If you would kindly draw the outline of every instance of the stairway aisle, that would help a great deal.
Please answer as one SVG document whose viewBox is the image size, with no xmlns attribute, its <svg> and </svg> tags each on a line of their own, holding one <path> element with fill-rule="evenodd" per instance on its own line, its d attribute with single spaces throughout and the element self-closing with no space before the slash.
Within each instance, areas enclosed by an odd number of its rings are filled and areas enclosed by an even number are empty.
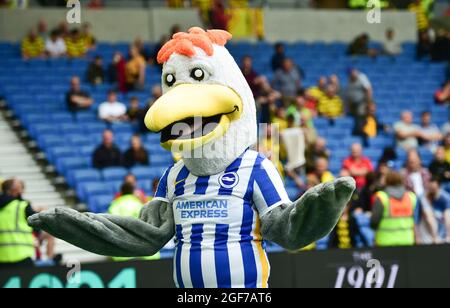
<svg viewBox="0 0 450 308">
<path fill-rule="evenodd" d="M 25 193 L 23 198 L 31 202 L 34 209 L 46 209 L 58 206 L 64 206 L 65 202 L 61 195 L 56 189 L 29 152 L 26 147 L 17 136 L 8 123 L 3 114 L 0 113 L 0 181 L 11 178 L 16 178 L 24 181 L 25 185 Z M 58 239 L 57 241 L 55 251 L 63 255 L 63 262 L 76 260 L 82 263 L 89 262 L 94 262 L 104 260 L 103 257 L 93 254 L 87 252 Z"/>
</svg>

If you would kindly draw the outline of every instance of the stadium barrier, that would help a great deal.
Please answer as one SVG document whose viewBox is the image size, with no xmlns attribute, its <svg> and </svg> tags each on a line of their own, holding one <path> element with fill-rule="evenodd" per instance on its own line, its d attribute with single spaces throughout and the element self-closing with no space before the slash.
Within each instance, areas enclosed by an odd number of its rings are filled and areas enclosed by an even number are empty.
<svg viewBox="0 0 450 308">
<path fill-rule="evenodd" d="M 441 246 L 432 246 L 353 250 L 337 250 L 302 252 L 297 254 L 279 253 L 269 255 L 272 268 L 270 282 L 272 288 L 289 287 L 357 288 L 426 287 L 450 287 L 450 244 Z M 81 287 L 104 288 L 115 288 L 174 287 L 172 276 L 172 260 L 161 260 L 159 261 L 145 261 L 90 264 L 85 264 L 80 267 L 65 267 L 43 268 L 0 271 L 0 288 L 77 288 Z"/>
</svg>

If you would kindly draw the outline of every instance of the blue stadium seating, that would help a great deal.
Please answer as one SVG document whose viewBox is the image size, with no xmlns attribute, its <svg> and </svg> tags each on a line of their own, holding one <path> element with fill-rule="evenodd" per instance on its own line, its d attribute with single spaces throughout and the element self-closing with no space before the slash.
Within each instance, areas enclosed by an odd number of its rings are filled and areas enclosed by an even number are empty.
<svg viewBox="0 0 450 308">
<path fill-rule="evenodd" d="M 107 168 L 101 171 L 103 179 L 109 181 L 118 180 L 122 180 L 128 173 L 128 172 L 125 168 L 115 167 L 113 168 Z"/>
<path fill-rule="evenodd" d="M 48 160 L 76 191 L 79 198 L 86 203 L 91 211 L 98 212 L 106 211 L 114 193 L 118 192 L 124 175 L 130 172 L 136 175 L 140 187 L 147 193 L 151 193 L 153 180 L 160 177 L 172 161 L 171 155 L 159 146 L 160 135 L 150 133 L 143 137 L 143 141 L 150 154 L 150 166 L 138 166 L 128 170 L 124 168 L 111 168 L 100 171 L 91 168 L 91 155 L 101 140 L 103 130 L 109 126 L 98 120 L 96 107 L 106 99 L 106 93 L 112 86 L 107 84 L 95 87 L 83 82 L 82 88 L 92 93 L 95 103 L 90 110 L 72 114 L 67 109 L 64 96 L 72 75 L 84 76 L 89 59 L 58 59 L 21 61 L 18 44 L 0 43 L 0 96 L 5 96 L 9 107 L 40 148 L 46 155 Z M 400 111 L 411 108 L 417 120 L 422 110 L 432 111 L 433 122 L 440 126 L 447 122 L 449 116 L 448 107 L 434 105 L 433 94 L 444 80 L 445 64 L 415 61 L 415 43 L 403 43 L 404 52 L 394 60 L 387 57 L 372 59 L 345 56 L 346 44 L 341 42 L 319 42 L 313 43 L 298 42 L 287 44 L 287 52 L 306 72 L 305 86 L 314 85 L 321 75 L 336 74 L 345 85 L 348 67 L 357 67 L 368 75 L 374 86 L 374 97 L 378 107 L 377 113 L 382 122 L 390 126 L 399 119 Z M 330 169 L 335 175 L 339 173 L 343 159 L 349 155 L 349 146 L 355 142 L 362 142 L 361 138 L 350 136 L 354 123 L 352 118 L 345 117 L 335 121 L 333 126 L 327 119 L 319 118 L 314 119 L 314 125 L 321 136 L 326 137 L 331 151 Z M 254 57 L 254 69 L 270 78 L 274 75 L 270 68 L 271 44 L 264 42 L 253 43 L 231 42 L 229 46 L 230 52 L 239 61 L 242 56 L 248 54 Z M 365 153 L 375 164 L 385 147 L 395 145 L 392 133 L 386 133 L 369 140 Z M 132 92 L 125 96 L 120 95 L 120 99 L 126 102 L 132 95 L 140 98 L 142 107 L 148 99 L 150 86 L 160 82 L 159 68 L 147 67 L 148 77 L 146 92 Z M 129 147 L 129 140 L 134 131 L 130 124 L 114 124 L 110 127 L 115 133 L 115 141 L 123 151 Z M 89 58 L 99 53 L 109 59 L 116 50 L 128 53 L 128 43 L 113 44 L 100 42 L 95 53 L 90 53 Z M 368 225 L 367 218 L 357 217 L 362 234 L 369 243 L 373 243 L 373 233 Z M 406 151 L 397 148 L 398 159 L 394 162 L 397 169 L 403 167 L 406 157 Z M 289 196 L 293 199 L 297 198 L 299 192 L 294 183 L 288 180 L 286 184 Z M 425 166 L 432 160 L 432 152 L 422 147 L 419 152 Z M 318 249 L 326 247 L 328 238 L 318 242 Z"/>
</svg>

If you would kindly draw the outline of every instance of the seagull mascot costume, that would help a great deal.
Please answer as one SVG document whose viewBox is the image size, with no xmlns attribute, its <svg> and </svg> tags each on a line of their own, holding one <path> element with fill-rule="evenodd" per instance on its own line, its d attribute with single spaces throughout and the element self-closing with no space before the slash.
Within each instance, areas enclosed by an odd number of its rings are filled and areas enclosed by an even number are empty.
<svg viewBox="0 0 450 308">
<path fill-rule="evenodd" d="M 221 30 L 205 30 L 195 27 L 188 31 L 175 34 L 171 40 L 163 46 L 158 55 L 158 62 L 163 64 L 162 78 L 163 94 L 150 108 L 144 121 L 149 130 L 161 134 L 161 146 L 179 154 L 181 159 L 166 170 L 160 181 L 155 197 L 143 208 L 139 219 L 127 218 L 103 214 L 82 213 L 66 208 L 57 208 L 29 217 L 29 224 L 88 251 L 105 256 L 126 257 L 141 257 L 155 254 L 175 237 L 174 274 L 175 285 L 180 288 L 268 288 L 270 266 L 265 250 L 265 241 L 273 242 L 288 250 L 298 250 L 328 235 L 335 226 L 355 189 L 353 178 L 344 178 L 312 188 L 299 199 L 293 202 L 289 199 L 282 180 L 271 161 L 251 149 L 257 142 L 256 108 L 253 95 L 236 62 L 225 47 L 232 34 Z"/>
</svg>

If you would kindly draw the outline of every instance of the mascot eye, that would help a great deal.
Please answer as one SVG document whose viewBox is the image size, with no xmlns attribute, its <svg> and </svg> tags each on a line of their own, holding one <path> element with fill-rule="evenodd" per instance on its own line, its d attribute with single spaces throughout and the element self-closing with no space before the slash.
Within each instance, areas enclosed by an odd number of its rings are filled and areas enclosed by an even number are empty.
<svg viewBox="0 0 450 308">
<path fill-rule="evenodd" d="M 197 81 L 201 81 L 204 80 L 205 76 L 205 72 L 201 69 L 200 68 L 196 68 L 191 71 L 191 78 Z"/>
<path fill-rule="evenodd" d="M 170 87 L 174 85 L 176 81 L 176 79 L 174 75 L 172 74 L 167 74 L 165 77 L 165 82 L 168 87 Z"/>
</svg>

